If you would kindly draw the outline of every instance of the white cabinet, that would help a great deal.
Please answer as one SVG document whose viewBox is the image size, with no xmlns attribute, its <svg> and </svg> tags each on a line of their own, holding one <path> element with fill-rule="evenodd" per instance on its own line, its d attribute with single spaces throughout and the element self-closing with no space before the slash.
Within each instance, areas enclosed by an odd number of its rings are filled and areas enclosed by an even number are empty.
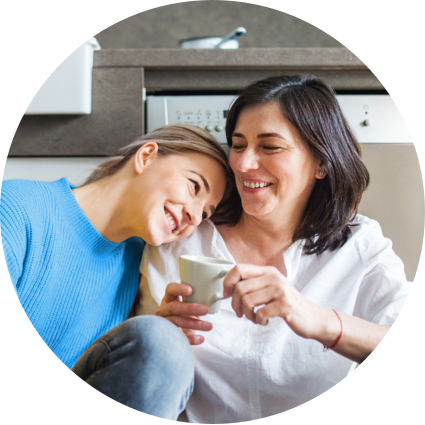
<svg viewBox="0 0 425 425">
<path fill-rule="evenodd" d="M 92 82 L 93 54 L 94 50 L 99 50 L 100 46 L 94 37 L 73 52 L 70 56 L 62 62 L 50 76 L 39 90 L 27 109 L 26 114 L 91 114 Z"/>
</svg>

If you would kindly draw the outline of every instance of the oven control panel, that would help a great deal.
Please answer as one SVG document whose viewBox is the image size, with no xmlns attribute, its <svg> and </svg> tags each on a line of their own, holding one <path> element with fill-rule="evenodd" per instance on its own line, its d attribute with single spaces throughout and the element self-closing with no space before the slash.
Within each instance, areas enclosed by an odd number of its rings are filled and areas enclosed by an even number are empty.
<svg viewBox="0 0 425 425">
<path fill-rule="evenodd" d="M 189 96 L 147 96 L 146 104 L 147 116 L 147 132 L 163 125 L 183 123 L 196 125 L 208 131 L 222 144 L 227 144 L 225 133 L 225 126 L 227 113 L 236 97 L 232 95 L 193 95 Z M 360 143 L 412 143 L 408 130 L 395 104 L 389 95 L 373 94 L 368 95 L 347 94 L 337 96 L 338 101 L 345 116 L 350 124 Z"/>
<path fill-rule="evenodd" d="M 337 95 L 338 101 L 342 110 L 357 138 L 360 143 L 413 143 L 408 131 L 407 127 L 397 107 L 389 95 L 362 95 L 349 94 L 345 95 Z"/>
<path fill-rule="evenodd" d="M 227 144 L 225 133 L 225 126 L 227 113 L 235 97 L 231 95 L 203 95 L 201 96 L 147 96 L 147 103 L 146 107 L 147 115 L 147 131 L 149 132 L 160 126 L 169 124 L 182 123 L 196 125 L 208 131 L 222 144 Z"/>
</svg>

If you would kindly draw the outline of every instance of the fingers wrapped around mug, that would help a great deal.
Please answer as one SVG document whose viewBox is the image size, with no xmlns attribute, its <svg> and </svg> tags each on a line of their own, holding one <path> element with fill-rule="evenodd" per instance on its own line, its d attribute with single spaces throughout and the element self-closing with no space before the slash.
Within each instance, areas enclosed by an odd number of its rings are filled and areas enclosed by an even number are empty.
<svg viewBox="0 0 425 425">
<path fill-rule="evenodd" d="M 224 281 L 224 295 L 229 296 L 233 291 L 232 300 L 232 306 L 238 317 L 245 316 L 254 323 L 266 326 L 270 318 L 277 317 L 282 317 L 295 332 L 301 336 L 309 338 L 317 331 L 317 321 L 321 308 L 307 300 L 289 283 L 283 274 L 273 267 L 239 264 L 228 273 Z"/>
<path fill-rule="evenodd" d="M 232 306 L 238 317 L 246 316 L 250 320 L 257 324 L 266 325 L 269 318 L 280 316 L 282 305 L 277 301 L 284 296 L 283 287 L 286 282 L 285 278 L 278 270 L 273 267 L 266 267 L 243 264 L 240 264 L 233 268 L 227 275 L 224 281 L 224 292 L 227 297 L 233 291 L 232 300 Z"/>
<path fill-rule="evenodd" d="M 200 320 L 199 317 L 208 314 L 208 306 L 202 304 L 188 303 L 182 302 L 182 297 L 189 296 L 192 292 L 192 288 L 188 285 L 177 283 L 171 283 L 167 286 L 165 295 L 161 302 L 159 308 L 155 311 L 155 315 L 163 317 L 170 321 L 177 326 L 180 327 L 187 337 L 192 346 L 202 343 L 205 338 L 201 335 L 197 335 L 195 331 L 208 331 L 212 329 L 212 324 L 206 321 Z"/>
</svg>

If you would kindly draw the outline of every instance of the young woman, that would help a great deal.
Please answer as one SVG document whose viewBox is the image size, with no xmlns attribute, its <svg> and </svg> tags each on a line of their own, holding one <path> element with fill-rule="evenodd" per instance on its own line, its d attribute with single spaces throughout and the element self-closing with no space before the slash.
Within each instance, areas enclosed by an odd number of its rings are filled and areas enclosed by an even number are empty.
<svg viewBox="0 0 425 425">
<path fill-rule="evenodd" d="M 193 359 L 187 343 L 166 320 L 153 317 L 141 317 L 127 320 L 136 294 L 139 280 L 138 266 L 145 244 L 159 245 L 190 235 L 201 222 L 220 212 L 216 208 L 232 184 L 226 156 L 219 144 L 206 132 L 194 126 L 175 125 L 160 128 L 122 149 L 119 155 L 101 165 L 82 187 L 76 188 L 65 179 L 49 183 L 14 180 L 3 182 L 1 202 L 1 230 L 5 255 L 11 278 L 23 307 L 38 333 L 57 356 L 80 377 L 103 393 L 133 408 L 158 416 L 176 419 L 191 391 L 193 375 Z M 175 349 L 170 351 L 170 340 Z"/>
<path fill-rule="evenodd" d="M 195 389 L 186 409 L 190 422 L 221 423 L 246 421 L 272 415 L 295 407 L 326 391 L 342 379 L 374 350 L 398 315 L 409 289 L 402 262 L 393 252 L 390 241 L 384 237 L 377 222 L 356 214 L 361 197 L 369 182 L 369 174 L 361 159 L 361 149 L 342 113 L 331 87 L 323 81 L 312 76 L 298 75 L 291 77 L 275 77 L 260 81 L 244 89 L 229 111 L 226 129 L 230 153 L 230 164 L 235 176 L 238 195 L 231 204 L 231 220 L 203 223 L 190 238 L 160 247 L 151 247 L 144 252 L 142 270 L 145 305 L 149 296 L 157 308 L 156 313 L 182 328 L 191 342 L 195 356 Z M 178 264 L 172 262 L 182 254 L 202 255 L 220 258 L 237 264 L 224 281 L 227 297 L 219 312 L 200 320 L 208 311 L 208 306 L 181 302 L 180 297 L 190 294 L 191 287 L 179 283 Z"/>
</svg>

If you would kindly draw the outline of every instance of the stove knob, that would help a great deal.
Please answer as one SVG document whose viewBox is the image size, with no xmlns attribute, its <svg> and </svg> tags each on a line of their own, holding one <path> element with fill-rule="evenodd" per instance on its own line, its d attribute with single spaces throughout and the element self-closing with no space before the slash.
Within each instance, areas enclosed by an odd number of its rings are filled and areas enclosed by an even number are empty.
<svg viewBox="0 0 425 425">
<path fill-rule="evenodd" d="M 223 129 L 224 128 L 220 125 L 217 125 L 215 128 L 216 132 L 221 132 Z"/>
<path fill-rule="evenodd" d="M 369 119 L 367 119 L 363 121 L 362 124 L 364 126 L 370 126 L 371 124 L 371 120 Z"/>
<path fill-rule="evenodd" d="M 205 130 L 211 133 L 213 131 L 213 127 L 211 125 L 207 125 L 206 127 L 205 125 Z"/>
</svg>

